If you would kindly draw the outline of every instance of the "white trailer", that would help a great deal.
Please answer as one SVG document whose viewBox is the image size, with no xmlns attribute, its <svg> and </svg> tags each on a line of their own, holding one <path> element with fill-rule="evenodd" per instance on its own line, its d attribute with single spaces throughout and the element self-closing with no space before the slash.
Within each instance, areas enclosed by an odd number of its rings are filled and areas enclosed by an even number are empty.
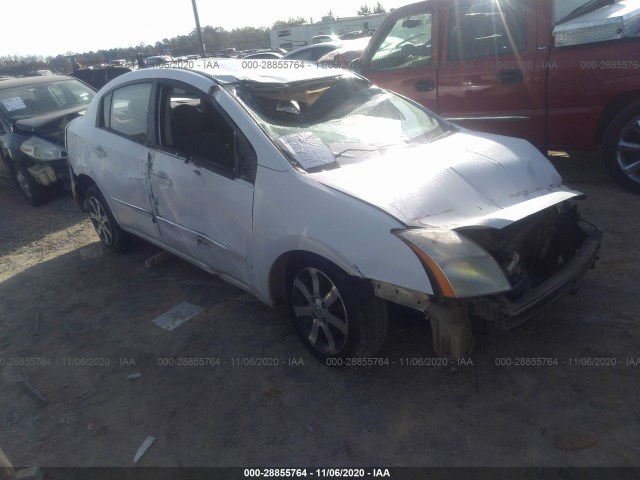
<svg viewBox="0 0 640 480">
<path fill-rule="evenodd" d="M 294 50 L 301 47 L 312 44 L 313 37 L 320 35 L 331 35 L 340 36 L 350 32 L 365 31 L 373 31 L 379 27 L 382 23 L 387 14 L 377 14 L 338 18 L 330 17 L 323 17 L 323 21 L 311 24 L 292 26 L 270 31 L 270 36 L 271 48 L 276 49 L 283 48 L 287 50 Z"/>
</svg>

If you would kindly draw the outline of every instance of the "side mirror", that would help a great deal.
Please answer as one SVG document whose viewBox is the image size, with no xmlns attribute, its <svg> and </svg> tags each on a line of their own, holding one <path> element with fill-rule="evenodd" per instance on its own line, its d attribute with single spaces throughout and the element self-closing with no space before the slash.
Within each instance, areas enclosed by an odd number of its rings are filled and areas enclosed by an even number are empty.
<svg viewBox="0 0 640 480">
<path fill-rule="evenodd" d="M 357 58 L 357 59 L 352 60 L 349 65 L 349 69 L 355 72 L 356 73 L 362 73 L 362 62 L 361 58 Z"/>
</svg>

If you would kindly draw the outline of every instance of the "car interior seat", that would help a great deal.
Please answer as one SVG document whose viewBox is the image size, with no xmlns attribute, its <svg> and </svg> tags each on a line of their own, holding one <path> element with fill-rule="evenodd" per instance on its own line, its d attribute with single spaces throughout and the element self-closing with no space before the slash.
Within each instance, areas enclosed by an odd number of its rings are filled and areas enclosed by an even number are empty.
<svg viewBox="0 0 640 480">
<path fill-rule="evenodd" d="M 204 115 L 195 106 L 187 104 L 180 104 L 172 109 L 171 114 L 171 124 L 173 136 L 173 142 L 176 148 L 185 153 L 196 156 L 201 158 L 229 168 L 233 168 L 233 157 L 232 152 L 220 136 L 212 132 L 205 131 L 204 126 Z"/>
</svg>

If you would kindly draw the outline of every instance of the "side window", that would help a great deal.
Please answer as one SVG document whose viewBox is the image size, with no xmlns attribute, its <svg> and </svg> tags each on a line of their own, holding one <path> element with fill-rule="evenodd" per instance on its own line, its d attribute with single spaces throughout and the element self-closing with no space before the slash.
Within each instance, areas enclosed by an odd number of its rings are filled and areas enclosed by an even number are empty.
<svg viewBox="0 0 640 480">
<path fill-rule="evenodd" d="M 164 86 L 161 95 L 159 143 L 161 147 L 174 151 L 180 155 L 192 158 L 206 168 L 217 170 L 222 170 L 251 182 L 254 180 L 257 160 L 253 149 L 242 132 L 221 113 L 210 98 L 197 90 L 186 87 Z"/>
<path fill-rule="evenodd" d="M 377 71 L 404 68 L 411 68 L 422 67 L 431 65 L 432 59 L 432 16 L 429 12 L 398 18 L 380 44 L 375 47 L 371 62 L 372 69 Z"/>
<path fill-rule="evenodd" d="M 448 60 L 454 61 L 512 54 L 526 49 L 526 15 L 525 0 L 513 0 L 508 2 L 497 0 L 470 0 L 455 3 L 451 8 L 449 14 L 449 41 Z"/>
<path fill-rule="evenodd" d="M 102 113 L 102 126 L 109 129 L 129 137 L 137 141 L 146 141 L 148 134 L 148 122 L 149 100 L 151 92 L 152 83 L 141 83 L 139 84 L 127 85 L 112 92 L 103 98 Z"/>
</svg>

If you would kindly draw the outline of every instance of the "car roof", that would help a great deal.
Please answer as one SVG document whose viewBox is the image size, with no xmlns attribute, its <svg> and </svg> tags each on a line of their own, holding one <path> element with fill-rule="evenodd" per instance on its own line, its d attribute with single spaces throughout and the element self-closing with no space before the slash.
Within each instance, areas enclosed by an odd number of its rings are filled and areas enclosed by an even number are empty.
<svg viewBox="0 0 640 480">
<path fill-rule="evenodd" d="M 41 84 L 54 82 L 68 80 L 74 80 L 73 78 L 65 75 L 49 75 L 45 76 L 39 76 L 27 77 L 4 80 L 0 83 L 0 89 L 3 89 L 21 86 Z"/>
<path fill-rule="evenodd" d="M 320 68 L 314 63 L 295 60 L 277 59 L 266 65 L 273 65 L 269 68 L 251 68 L 252 64 L 248 67 L 246 61 L 241 59 L 222 59 L 211 58 L 190 62 L 189 68 L 179 68 L 187 62 L 175 62 L 177 67 L 165 66 L 158 68 L 146 68 L 127 73 L 116 78 L 111 85 L 116 85 L 137 79 L 143 79 L 164 78 L 163 72 L 194 72 L 205 75 L 220 85 L 238 83 L 246 81 L 265 83 L 286 83 L 310 81 L 318 79 L 339 77 L 354 74 L 345 70 L 330 68 Z M 283 68 L 282 62 L 287 62 L 289 66 Z"/>
</svg>

